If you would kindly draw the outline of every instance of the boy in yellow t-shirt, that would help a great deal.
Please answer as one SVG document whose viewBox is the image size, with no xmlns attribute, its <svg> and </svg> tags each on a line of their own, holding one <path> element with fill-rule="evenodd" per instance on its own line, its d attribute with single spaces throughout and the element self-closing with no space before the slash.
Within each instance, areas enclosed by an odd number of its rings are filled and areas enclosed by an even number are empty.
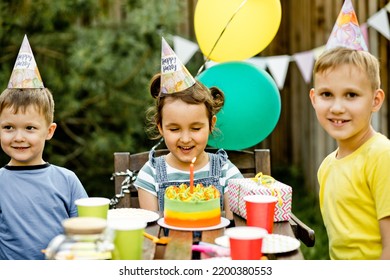
<svg viewBox="0 0 390 280">
<path fill-rule="evenodd" d="M 318 178 L 320 186 L 320 207 L 329 240 L 330 259 L 390 259 L 390 178 L 388 168 L 390 164 L 390 141 L 383 135 L 375 131 L 371 124 L 372 113 L 379 111 L 386 96 L 380 86 L 379 64 L 377 59 L 368 52 L 355 50 L 343 47 L 336 47 L 324 52 L 318 59 L 314 67 L 314 88 L 310 90 L 310 98 L 320 124 L 330 136 L 336 140 L 338 148 L 324 159 L 318 171 Z"/>
</svg>

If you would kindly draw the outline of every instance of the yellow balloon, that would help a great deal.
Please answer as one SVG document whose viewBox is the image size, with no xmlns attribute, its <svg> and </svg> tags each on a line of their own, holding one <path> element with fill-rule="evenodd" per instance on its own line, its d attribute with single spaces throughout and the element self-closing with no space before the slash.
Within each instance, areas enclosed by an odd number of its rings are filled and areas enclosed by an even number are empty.
<svg viewBox="0 0 390 280">
<path fill-rule="evenodd" d="M 244 60 L 256 55 L 269 45 L 275 36 L 279 28 L 281 20 L 281 7 L 280 0 L 199 0 L 196 6 L 194 20 L 195 34 L 200 48 L 204 56 L 216 62 L 220 62 Z"/>
</svg>

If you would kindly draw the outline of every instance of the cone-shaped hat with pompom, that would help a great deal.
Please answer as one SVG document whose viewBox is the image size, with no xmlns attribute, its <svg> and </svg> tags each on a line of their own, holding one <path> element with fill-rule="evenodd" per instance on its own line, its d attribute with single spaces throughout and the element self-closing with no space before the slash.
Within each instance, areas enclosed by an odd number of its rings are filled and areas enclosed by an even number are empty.
<svg viewBox="0 0 390 280">
<path fill-rule="evenodd" d="M 359 25 L 357 17 L 351 1 L 352 0 L 345 0 L 336 22 L 326 45 L 326 49 L 330 49 L 338 46 L 342 46 L 353 49 L 358 50 L 368 51 L 368 49 Z"/>
<path fill-rule="evenodd" d="M 161 68 L 161 93 L 166 94 L 170 94 L 176 92 L 182 91 L 194 85 L 196 81 L 179 59 L 175 53 L 168 44 L 164 38 L 162 38 Z"/>
<path fill-rule="evenodd" d="M 26 35 L 25 35 L 15 63 L 14 68 L 12 73 L 8 84 L 8 88 L 44 88 L 44 87 L 37 65 L 28 40 Z"/>
</svg>

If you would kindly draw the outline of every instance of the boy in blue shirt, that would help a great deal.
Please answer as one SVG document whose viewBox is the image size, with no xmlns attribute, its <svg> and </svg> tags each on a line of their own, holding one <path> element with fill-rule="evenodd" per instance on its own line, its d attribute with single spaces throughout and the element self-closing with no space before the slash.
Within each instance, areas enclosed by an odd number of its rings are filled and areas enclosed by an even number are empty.
<svg viewBox="0 0 390 280">
<path fill-rule="evenodd" d="M 25 37 L 12 74 L 8 88 L 4 90 L 0 96 L 0 140 L 2 149 L 10 158 L 8 164 L 0 169 L 0 260 L 9 259 L 45 259 L 42 251 L 55 236 L 63 232 L 62 221 L 68 218 L 77 216 L 77 209 L 73 201 L 79 198 L 87 197 L 87 193 L 75 173 L 65 168 L 53 165 L 43 160 L 42 156 L 46 140 L 51 140 L 57 125 L 53 122 L 54 110 L 54 102 L 51 92 L 43 86 L 27 37 Z"/>
</svg>

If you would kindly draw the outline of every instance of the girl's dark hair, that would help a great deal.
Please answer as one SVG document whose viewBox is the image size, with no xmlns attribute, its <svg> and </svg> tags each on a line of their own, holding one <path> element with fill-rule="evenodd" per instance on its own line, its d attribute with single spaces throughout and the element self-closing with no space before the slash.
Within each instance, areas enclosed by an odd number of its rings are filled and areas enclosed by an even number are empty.
<svg viewBox="0 0 390 280">
<path fill-rule="evenodd" d="M 150 87 L 149 86 L 151 96 L 156 99 L 155 105 L 147 110 L 147 122 L 146 131 L 151 139 L 159 139 L 161 136 L 158 130 L 158 126 L 162 121 L 162 109 L 167 99 L 179 99 L 188 104 L 205 104 L 209 121 L 210 133 L 212 130 L 212 117 L 218 113 L 224 105 L 225 99 L 224 93 L 216 87 L 208 88 L 200 82 L 198 81 L 192 86 L 182 91 L 168 94 L 161 93 L 161 74 L 159 73 L 154 76 L 151 80 Z"/>
</svg>

